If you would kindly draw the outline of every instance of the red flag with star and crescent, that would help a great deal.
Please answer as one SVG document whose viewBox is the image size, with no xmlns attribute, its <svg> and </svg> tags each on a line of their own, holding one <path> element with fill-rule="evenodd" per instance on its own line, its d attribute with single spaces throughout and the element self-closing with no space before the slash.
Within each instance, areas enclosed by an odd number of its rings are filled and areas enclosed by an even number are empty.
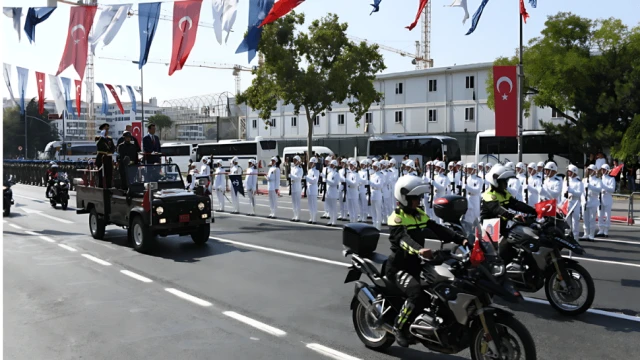
<svg viewBox="0 0 640 360">
<path fill-rule="evenodd" d="M 176 70 L 181 70 L 187 59 L 195 43 L 198 27 L 200 13 L 202 2 L 201 0 L 191 0 L 187 1 L 179 1 L 174 2 L 173 19 L 173 41 L 172 54 L 169 72 L 170 77 Z"/>
<path fill-rule="evenodd" d="M 518 86 L 516 66 L 494 66 L 493 70 L 495 113 L 495 136 L 502 137 L 517 137 L 518 133 L 517 129 L 518 117 Z"/>
<path fill-rule="evenodd" d="M 412 30 L 417 24 L 424 9 L 428 2 L 428 0 L 420 0 L 417 13 L 414 22 L 410 25 L 406 27 L 407 29 Z"/>
<path fill-rule="evenodd" d="M 109 84 L 105 84 L 105 85 L 115 100 L 117 105 L 121 112 L 121 114 L 124 114 L 124 110 L 121 102 L 113 86 Z"/>
<path fill-rule="evenodd" d="M 284 16 L 296 7 L 305 1 L 303 0 L 281 0 L 275 3 L 263 21 L 259 26 L 260 27 L 273 22 L 280 18 Z"/>
<path fill-rule="evenodd" d="M 550 199 L 552 200 L 543 201 L 535 204 L 535 209 L 537 213 L 538 218 L 541 218 L 547 216 L 554 217 L 556 216 L 557 208 L 557 200 L 555 199 Z"/>
<path fill-rule="evenodd" d="M 86 66 L 88 51 L 88 37 L 92 27 L 94 17 L 98 6 L 73 6 L 70 11 L 70 19 L 67 39 L 63 54 L 56 76 L 57 76 L 72 64 L 82 80 L 83 78 Z"/>
<path fill-rule="evenodd" d="M 76 106 L 78 117 L 79 119 L 81 115 L 81 97 L 82 85 L 82 81 L 80 80 L 74 80 L 75 85 L 76 97 Z"/>
<path fill-rule="evenodd" d="M 38 112 L 39 114 L 43 114 L 44 110 L 45 96 L 45 74 L 40 72 L 36 72 L 37 87 L 38 93 Z"/>
</svg>

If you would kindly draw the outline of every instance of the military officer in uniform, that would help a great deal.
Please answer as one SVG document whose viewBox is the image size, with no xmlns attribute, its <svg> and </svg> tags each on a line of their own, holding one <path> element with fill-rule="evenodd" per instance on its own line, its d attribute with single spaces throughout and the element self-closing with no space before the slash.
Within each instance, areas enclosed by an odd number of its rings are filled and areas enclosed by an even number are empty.
<svg viewBox="0 0 640 360">
<path fill-rule="evenodd" d="M 320 175 L 321 177 L 321 182 L 326 183 L 327 174 L 330 169 L 330 162 L 332 159 L 328 156 L 324 158 L 324 166 Z M 329 218 L 329 214 L 327 209 L 326 206 L 326 202 L 325 202 L 323 215 L 320 217 L 324 219 Z M 326 184 L 325 186 L 322 190 L 326 192 Z M 324 196 L 325 196 L 326 199 L 326 193 Z"/>
<path fill-rule="evenodd" d="M 597 176 L 597 171 L 595 165 L 592 164 L 588 166 L 586 176 L 584 180 L 584 194 L 582 198 L 584 229 L 584 236 L 579 240 L 590 241 L 594 241 L 596 230 L 596 215 L 599 204 L 599 197 L 602 190 L 602 185 L 601 181 Z"/>
<path fill-rule="evenodd" d="M 233 210 L 232 214 L 238 214 L 240 211 L 240 206 L 239 197 L 237 193 L 233 189 L 232 183 L 229 187 L 231 190 L 231 198 L 233 205 L 234 210 Z M 231 160 L 232 165 L 230 169 L 229 175 L 242 175 L 243 172 L 241 167 L 238 164 L 238 158 L 234 156 Z"/>
<path fill-rule="evenodd" d="M 317 211 L 318 193 L 319 171 L 315 168 L 318 161 L 316 157 L 312 157 L 309 161 L 307 174 L 305 177 L 306 179 L 308 207 L 310 215 L 308 223 L 312 224 L 316 224 Z"/>
<path fill-rule="evenodd" d="M 342 158 L 340 164 L 341 168 L 337 171 L 340 177 L 340 191 L 339 196 L 341 196 L 338 202 L 339 209 L 338 220 L 347 220 L 348 217 L 347 212 L 348 212 L 346 200 L 344 202 L 343 199 L 346 199 L 344 192 L 348 190 L 345 185 L 346 179 L 345 178 L 348 166 L 348 161 L 346 158 Z"/>
<path fill-rule="evenodd" d="M 465 215 L 465 221 L 471 224 L 480 218 L 480 208 L 482 189 L 483 180 L 476 175 L 477 167 L 475 163 L 468 163 L 465 169 L 466 175 L 466 182 L 463 184 L 468 202 L 468 209 Z"/>
<path fill-rule="evenodd" d="M 280 186 L 280 169 L 276 166 L 277 158 L 272 156 L 271 160 L 271 164 L 267 174 L 265 176 L 267 182 L 268 188 L 270 211 L 269 218 L 276 218 L 277 204 L 278 197 L 277 192 Z"/>
<path fill-rule="evenodd" d="M 529 177 L 527 181 L 525 178 L 525 184 L 523 187 L 523 193 L 526 189 L 528 193 L 528 206 L 535 206 L 535 204 L 539 202 L 539 196 L 542 185 L 542 181 L 536 170 L 537 167 L 535 162 L 531 162 L 527 167 L 529 172 Z"/>
<path fill-rule="evenodd" d="M 553 162 L 548 162 L 544 167 L 546 178 L 543 183 L 541 192 L 542 200 L 556 199 L 557 204 L 561 204 L 562 186 L 562 179 L 557 174 L 557 165 Z"/>
<path fill-rule="evenodd" d="M 616 185 L 615 178 L 609 175 L 611 170 L 608 164 L 604 163 L 601 167 L 600 172 L 602 176 L 601 181 L 602 187 L 600 199 L 600 205 L 598 209 L 598 232 L 595 237 L 601 237 L 608 238 L 608 233 L 611 223 L 611 217 L 613 201 L 612 194 L 615 193 Z"/>
<path fill-rule="evenodd" d="M 125 130 L 122 137 L 123 141 L 121 141 L 117 148 L 118 157 L 119 163 L 119 169 L 121 181 L 121 187 L 124 191 L 128 189 L 128 184 L 132 179 L 129 177 L 128 166 L 138 164 L 138 153 L 140 152 L 140 148 L 137 142 L 133 142 L 132 139 L 131 133 Z"/>
<path fill-rule="evenodd" d="M 356 222 L 359 211 L 358 207 L 359 191 L 359 183 L 360 185 L 359 177 L 357 171 L 357 163 L 355 160 L 351 160 L 348 165 L 349 167 L 345 174 L 345 179 L 347 190 L 346 196 L 349 220 L 350 223 Z"/>
<path fill-rule="evenodd" d="M 98 187 L 112 188 L 113 170 L 113 160 L 112 156 L 115 151 L 115 146 L 112 138 L 108 136 L 109 128 L 109 124 L 105 123 L 98 128 L 101 130 L 100 135 L 96 137 L 97 152 L 96 165 L 99 170 L 102 166 L 102 170 L 98 172 Z"/>
<path fill-rule="evenodd" d="M 434 201 L 438 199 L 447 195 L 450 188 L 450 182 L 448 177 L 445 173 L 445 169 L 446 165 L 443 161 L 438 161 L 434 166 L 435 175 L 432 184 L 430 185 L 434 186 Z M 436 216 L 434 216 L 433 220 L 442 223 L 442 220 Z"/>
<path fill-rule="evenodd" d="M 373 173 L 370 175 L 370 179 L 369 183 L 371 187 L 371 211 L 373 226 L 380 230 L 381 230 L 383 197 L 384 175 L 380 169 L 380 165 L 377 161 L 372 164 Z"/>
<path fill-rule="evenodd" d="M 294 222 L 299 222 L 300 208 L 302 192 L 302 186 L 303 170 L 301 166 L 301 160 L 300 156 L 296 155 L 293 159 L 293 165 L 290 171 L 289 177 L 291 181 L 291 196 L 293 212 L 293 218 L 290 220 Z"/>
<path fill-rule="evenodd" d="M 367 188 L 370 186 L 369 181 L 370 175 L 368 167 L 369 161 L 368 159 L 365 159 L 360 162 L 361 167 L 358 173 L 359 180 L 360 184 L 359 189 L 359 211 L 357 222 L 366 222 L 369 214 L 369 210 Z"/>
<path fill-rule="evenodd" d="M 226 179 L 222 165 L 222 160 L 218 159 L 215 164 L 216 168 L 215 173 L 215 177 L 213 186 L 217 196 L 219 206 L 217 211 L 224 212 L 225 208 L 225 199 L 226 183 Z"/>
<path fill-rule="evenodd" d="M 339 189 L 341 181 L 340 176 L 337 170 L 338 164 L 337 160 L 332 160 L 329 165 L 329 169 L 327 172 L 327 176 L 326 180 L 327 184 L 327 190 L 325 204 L 329 214 L 329 221 L 326 226 L 333 226 L 336 224 L 338 208 L 337 209 L 337 204 L 339 197 Z"/>
<path fill-rule="evenodd" d="M 568 181 L 563 182 L 564 187 L 563 192 L 565 201 L 568 201 L 567 210 L 573 210 L 569 217 L 568 221 L 571 227 L 574 239 L 579 239 L 580 204 L 580 200 L 584 192 L 584 186 L 579 177 L 578 176 L 578 168 L 571 164 L 567 168 L 567 175 Z"/>
<path fill-rule="evenodd" d="M 248 168 L 246 171 L 245 179 L 244 181 L 246 189 L 250 202 L 251 208 L 251 212 L 246 215 L 251 216 L 255 216 L 255 197 L 257 194 L 257 190 L 258 172 L 255 159 L 248 159 Z"/>
</svg>

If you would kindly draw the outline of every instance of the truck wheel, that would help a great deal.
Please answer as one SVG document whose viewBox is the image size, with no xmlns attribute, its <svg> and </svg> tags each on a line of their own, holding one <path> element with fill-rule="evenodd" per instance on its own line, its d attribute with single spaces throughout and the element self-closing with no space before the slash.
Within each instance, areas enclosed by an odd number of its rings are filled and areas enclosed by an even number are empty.
<svg viewBox="0 0 640 360">
<path fill-rule="evenodd" d="M 90 231 L 93 238 L 101 240 L 104 238 L 105 230 L 105 223 L 104 219 L 100 219 L 97 212 L 95 208 L 91 208 L 89 219 Z"/>
<path fill-rule="evenodd" d="M 132 220 L 132 225 L 130 229 L 130 234 L 133 246 L 136 251 L 143 253 L 148 252 L 152 248 L 155 236 L 154 237 L 152 233 L 148 226 L 144 222 L 141 216 L 137 216 Z"/>
<path fill-rule="evenodd" d="M 191 235 L 192 239 L 196 244 L 201 245 L 205 244 L 208 241 L 210 233 L 210 224 L 205 224 L 207 225 L 202 225 L 197 228 Z"/>
</svg>

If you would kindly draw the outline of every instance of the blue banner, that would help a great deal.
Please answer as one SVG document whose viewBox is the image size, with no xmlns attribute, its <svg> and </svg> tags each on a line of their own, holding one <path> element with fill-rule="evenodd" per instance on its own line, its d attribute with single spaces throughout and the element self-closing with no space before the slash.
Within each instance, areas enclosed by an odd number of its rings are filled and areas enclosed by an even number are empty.
<svg viewBox="0 0 640 360">
<path fill-rule="evenodd" d="M 128 94 L 129 94 L 131 100 L 132 106 L 132 112 L 135 114 L 136 114 L 136 100 L 135 95 L 131 86 L 126 86 Z M 134 121 L 135 119 L 135 115 L 134 116 Z"/>
<path fill-rule="evenodd" d="M 248 33 L 239 46 L 236 51 L 236 54 L 244 52 L 248 52 L 248 62 L 250 63 L 256 55 L 258 46 L 263 29 L 258 27 L 270 11 L 274 4 L 274 0 L 250 0 Z"/>
<path fill-rule="evenodd" d="M 70 92 L 71 80 L 68 78 L 64 77 L 60 77 L 61 80 L 63 85 L 63 90 L 65 98 L 66 109 L 68 118 L 73 118 L 74 116 L 73 104 L 72 103 L 73 101 L 71 97 Z"/>
<path fill-rule="evenodd" d="M 244 192 L 244 188 L 242 179 L 242 175 L 229 175 L 229 179 L 233 187 L 233 189 L 236 195 L 237 195 L 238 191 L 243 196 L 245 196 Z"/>
<path fill-rule="evenodd" d="M 474 14 L 472 18 L 472 25 L 468 32 L 467 31 L 466 35 L 469 35 L 475 31 L 484 9 L 489 0 L 483 0 L 478 9 Z"/>
<path fill-rule="evenodd" d="M 140 40 L 140 48 L 139 69 L 142 69 L 143 65 L 146 64 L 150 49 L 157 27 L 159 19 L 161 6 L 160 1 L 155 3 L 140 3 L 138 12 Z"/>
<path fill-rule="evenodd" d="M 96 83 L 96 84 L 99 88 L 101 92 L 102 98 L 102 102 L 101 113 L 105 115 L 109 114 L 108 113 L 108 99 L 105 87 L 102 83 Z"/>
<path fill-rule="evenodd" d="M 25 115 L 25 96 L 27 85 L 28 76 L 29 70 L 21 67 L 16 67 L 18 75 L 18 83 L 19 99 L 20 113 Z"/>
<path fill-rule="evenodd" d="M 39 7 L 37 8 L 29 8 L 25 21 L 24 30 L 30 42 L 30 43 L 35 41 L 35 27 L 46 20 L 56 8 L 54 7 Z"/>
</svg>

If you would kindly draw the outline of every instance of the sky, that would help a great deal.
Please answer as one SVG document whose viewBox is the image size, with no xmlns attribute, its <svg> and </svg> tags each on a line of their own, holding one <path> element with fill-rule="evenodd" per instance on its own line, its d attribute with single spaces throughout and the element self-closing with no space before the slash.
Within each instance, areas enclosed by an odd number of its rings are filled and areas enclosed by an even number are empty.
<svg viewBox="0 0 640 360">
<path fill-rule="evenodd" d="M 465 36 L 471 25 L 471 18 L 463 25 L 464 10 L 447 7 L 454 0 L 430 0 L 432 4 L 431 55 L 435 67 L 439 67 L 493 61 L 497 56 L 513 56 L 519 40 L 519 0 L 489 0 L 475 33 Z M 405 28 L 415 19 L 419 0 L 382 0 L 379 13 L 370 14 L 372 0 L 306 0 L 295 10 L 305 13 L 307 23 L 330 12 L 336 13 L 341 21 L 349 23 L 347 34 L 411 53 L 415 53 L 415 41 L 421 38 L 421 25 L 410 31 Z M 16 65 L 30 69 L 28 83 L 27 98 L 38 96 L 34 71 L 55 75 L 65 46 L 69 20 L 70 5 L 59 3 L 58 7 L 48 19 L 36 27 L 35 43 L 30 44 L 23 31 L 20 43 L 10 18 L 2 15 L 2 61 L 13 66 L 12 84 L 16 95 L 17 81 Z M 235 93 L 235 81 L 231 70 L 222 69 L 218 70 L 186 67 L 170 76 L 166 65 L 147 64 L 144 68 L 145 100 L 155 96 L 161 105 L 167 100 L 224 92 Z M 606 3 L 601 0 L 538 0 L 537 8 L 531 8 L 529 1 L 524 0 L 530 17 L 523 29 L 525 42 L 539 35 L 548 16 L 565 10 L 592 19 L 616 17 L 630 27 L 638 26 L 640 0 L 618 0 Z M 115 61 L 100 58 L 107 57 L 134 60 L 139 59 L 139 33 L 137 15 L 127 19 L 112 43 L 103 48 L 101 42 L 96 49 L 95 81 L 115 85 L 140 85 L 140 73 L 136 65 L 128 61 Z M 218 45 L 212 27 L 199 27 L 196 42 L 187 62 L 250 66 L 257 65 L 257 56 L 250 65 L 246 53 L 234 54 L 247 27 L 249 0 L 240 0 L 234 28 L 226 44 Z M 148 60 L 168 61 L 171 55 L 172 33 L 172 22 L 160 20 Z M 411 59 L 381 49 L 387 68 L 384 73 L 412 70 Z M 28 7 L 46 6 L 46 0 L 1 0 L 4 7 L 21 6 L 25 15 Z M 212 0 L 204 0 L 199 22 L 212 24 Z M 241 90 L 250 86 L 252 76 L 249 72 L 242 72 Z M 163 2 L 161 14 L 171 17 L 173 2 Z M 142 1 L 111 0 L 99 1 L 102 5 L 132 3 L 136 4 Z M 468 0 L 469 12 L 472 17 L 482 0 Z M 79 78 L 72 66 L 59 75 L 75 79 Z M 6 86 L 2 84 L 2 97 L 9 97 Z M 45 97 L 52 98 L 48 83 Z M 96 86 L 96 101 L 100 101 L 99 91 Z M 130 101 L 125 91 L 123 101 Z"/>
</svg>

